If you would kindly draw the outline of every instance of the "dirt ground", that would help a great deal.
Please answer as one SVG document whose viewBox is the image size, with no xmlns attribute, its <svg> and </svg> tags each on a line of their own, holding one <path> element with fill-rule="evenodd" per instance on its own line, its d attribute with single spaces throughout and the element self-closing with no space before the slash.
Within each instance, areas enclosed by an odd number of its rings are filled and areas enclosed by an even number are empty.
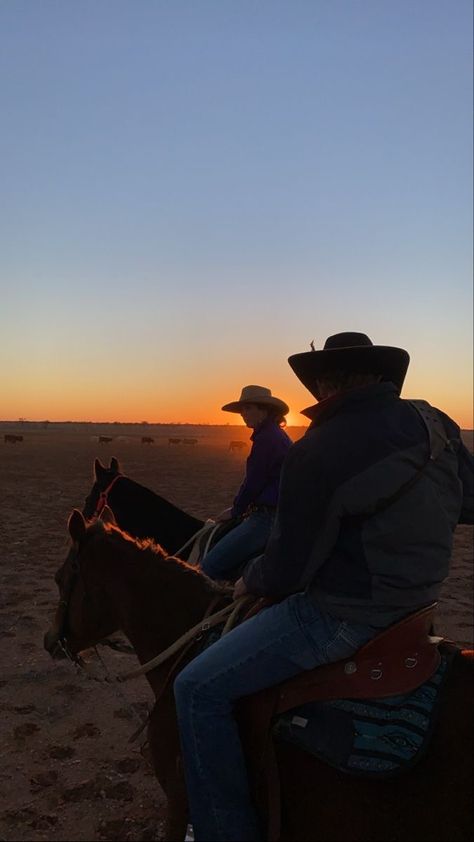
<svg viewBox="0 0 474 842">
<path fill-rule="evenodd" d="M 42 639 L 58 599 L 53 574 L 65 558 L 68 546 L 67 519 L 73 507 L 81 508 L 92 483 L 93 458 L 100 456 L 107 464 L 113 454 L 118 458 L 125 473 L 198 517 L 209 517 L 229 505 L 241 480 L 248 450 L 229 452 L 229 440 L 248 440 L 248 431 L 241 427 L 155 428 L 82 425 L 16 426 L 0 425 L 0 553 L 0 840 L 133 840 L 162 839 L 164 799 L 145 755 L 140 752 L 140 742 L 128 743 L 153 698 L 144 678 L 120 687 L 90 678 L 65 661 L 53 662 L 43 649 Z M 463 645 L 472 646 L 473 594 L 472 528 L 463 526 L 457 528 L 451 575 L 444 585 L 436 630 Z M 97 677 L 120 672 L 136 663 L 133 654 L 98 646 L 104 668 L 93 651 L 87 656 Z M 168 436 L 198 437 L 198 445 L 168 445 Z M 25 436 L 22 444 L 3 444 L 3 432 L 16 432 Z M 110 444 L 98 445 L 98 432 L 115 437 Z M 154 436 L 153 445 L 141 445 L 141 434 Z M 290 437 L 297 439 L 305 430 L 290 428 Z"/>
</svg>

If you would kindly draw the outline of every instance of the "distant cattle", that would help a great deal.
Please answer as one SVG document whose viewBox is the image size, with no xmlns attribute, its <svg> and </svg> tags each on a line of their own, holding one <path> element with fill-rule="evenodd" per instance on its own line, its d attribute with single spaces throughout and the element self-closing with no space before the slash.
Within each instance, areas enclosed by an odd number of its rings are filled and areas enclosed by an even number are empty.
<svg viewBox="0 0 474 842">
<path fill-rule="evenodd" d="M 152 437 L 146 436 L 142 436 L 141 439 L 141 443 L 144 444 L 152 444 L 154 443 L 154 439 Z"/>
<path fill-rule="evenodd" d="M 171 445 L 176 445 L 181 443 L 183 439 L 179 438 L 169 438 L 168 440 L 168 444 Z"/>
<path fill-rule="evenodd" d="M 183 440 L 183 444 L 188 445 L 195 445 L 198 443 L 198 439 L 196 438 L 184 438 Z"/>
<path fill-rule="evenodd" d="M 238 450 L 240 450 L 246 447 L 247 447 L 247 443 L 244 441 L 231 441 L 229 444 L 229 451 Z"/>
<path fill-rule="evenodd" d="M 113 437 L 105 436 L 99 436 L 98 439 L 98 443 L 107 444 L 113 441 Z"/>
<path fill-rule="evenodd" d="M 18 442 L 23 442 L 23 435 L 5 434 L 4 437 L 4 443 L 9 443 L 14 444 Z"/>
</svg>

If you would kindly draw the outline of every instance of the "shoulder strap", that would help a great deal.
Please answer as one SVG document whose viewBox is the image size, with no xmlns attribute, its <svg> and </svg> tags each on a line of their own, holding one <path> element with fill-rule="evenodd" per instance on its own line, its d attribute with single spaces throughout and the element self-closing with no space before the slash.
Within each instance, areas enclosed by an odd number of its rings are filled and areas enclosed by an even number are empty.
<svg viewBox="0 0 474 842">
<path fill-rule="evenodd" d="M 423 400 L 407 400 L 406 403 L 409 403 L 417 412 L 423 421 L 429 438 L 430 454 L 420 469 L 390 497 L 380 500 L 374 510 L 374 514 L 378 514 L 401 497 L 416 484 L 423 475 L 426 468 L 430 462 L 436 460 L 450 442 L 447 435 L 439 414 L 429 403 Z"/>
<path fill-rule="evenodd" d="M 430 446 L 430 459 L 435 460 L 448 445 L 450 441 L 447 435 L 439 413 L 426 401 L 422 400 L 407 400 L 407 402 L 415 409 L 422 420 L 428 433 Z"/>
</svg>

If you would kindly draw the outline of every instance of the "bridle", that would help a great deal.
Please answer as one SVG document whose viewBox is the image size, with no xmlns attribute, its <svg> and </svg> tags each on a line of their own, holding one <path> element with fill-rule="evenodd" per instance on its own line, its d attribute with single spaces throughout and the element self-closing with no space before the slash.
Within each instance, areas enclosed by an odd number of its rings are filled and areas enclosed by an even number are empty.
<svg viewBox="0 0 474 842">
<path fill-rule="evenodd" d="M 102 511 L 108 502 L 108 496 L 113 487 L 118 480 L 124 477 L 124 475 L 119 473 L 112 480 L 106 488 L 100 492 L 94 513 L 91 517 L 95 518 L 99 517 Z"/>
<path fill-rule="evenodd" d="M 66 633 L 69 610 L 69 606 L 72 594 L 79 578 L 83 580 L 81 575 L 79 546 L 74 545 L 71 550 L 72 556 L 70 564 L 71 568 L 70 574 L 64 594 L 59 601 L 60 612 L 57 645 L 70 661 L 80 666 L 83 666 L 83 661 L 79 654 L 73 654 L 70 650 L 67 639 Z M 86 595 L 85 586 L 84 588 L 84 599 Z"/>
</svg>

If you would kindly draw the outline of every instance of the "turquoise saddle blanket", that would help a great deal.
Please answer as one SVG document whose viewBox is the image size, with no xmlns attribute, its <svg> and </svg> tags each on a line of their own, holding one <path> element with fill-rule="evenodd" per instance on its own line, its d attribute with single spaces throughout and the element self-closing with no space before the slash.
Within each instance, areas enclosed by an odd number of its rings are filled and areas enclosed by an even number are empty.
<svg viewBox="0 0 474 842">
<path fill-rule="evenodd" d="M 422 758 L 428 746 L 436 718 L 441 691 L 447 672 L 447 659 L 443 655 L 439 668 L 429 680 L 411 693 L 374 700 L 346 700 L 311 702 L 280 715 L 274 723 L 273 732 L 276 739 L 288 742 L 312 754 L 322 761 L 346 773 L 368 777 L 391 777 L 408 769 Z"/>
</svg>

